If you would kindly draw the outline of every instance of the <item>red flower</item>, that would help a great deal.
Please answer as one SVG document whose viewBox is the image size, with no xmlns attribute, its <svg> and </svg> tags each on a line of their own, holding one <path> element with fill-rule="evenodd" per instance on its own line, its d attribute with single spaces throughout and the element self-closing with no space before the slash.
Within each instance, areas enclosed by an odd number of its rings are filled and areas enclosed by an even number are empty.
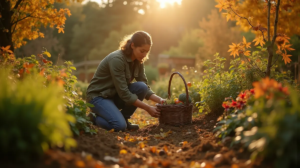
<svg viewBox="0 0 300 168">
<path fill-rule="evenodd" d="M 251 89 L 250 91 L 253 95 L 255 93 L 254 90 L 255 89 Z"/>
<path fill-rule="evenodd" d="M 227 102 L 223 102 L 222 107 L 226 109 L 226 110 L 230 108 L 230 107 Z"/>
<path fill-rule="evenodd" d="M 242 93 L 238 96 L 243 99 L 246 97 L 246 94 L 244 93 Z"/>
<path fill-rule="evenodd" d="M 231 106 L 234 107 L 237 105 L 237 102 L 233 100 L 232 101 Z"/>
</svg>

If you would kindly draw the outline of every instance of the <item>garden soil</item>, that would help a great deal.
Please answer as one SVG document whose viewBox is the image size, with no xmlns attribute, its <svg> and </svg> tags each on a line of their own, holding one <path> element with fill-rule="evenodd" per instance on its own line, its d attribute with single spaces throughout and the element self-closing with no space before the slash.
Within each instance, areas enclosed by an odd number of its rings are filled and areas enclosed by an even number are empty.
<svg viewBox="0 0 300 168">
<path fill-rule="evenodd" d="M 110 167 L 117 168 L 122 167 L 126 168 L 155 167 L 166 167 L 183 168 L 188 167 L 219 168 L 235 168 L 250 167 L 257 168 L 262 167 L 266 168 L 271 166 L 264 163 L 254 162 L 249 161 L 250 154 L 241 147 L 230 147 L 231 138 L 227 138 L 223 141 L 217 138 L 213 134 L 213 130 L 216 123 L 216 117 L 207 116 L 201 116 L 193 120 L 192 124 L 178 127 L 163 125 L 149 125 L 135 132 L 112 132 L 97 128 L 98 132 L 97 135 L 82 135 L 76 138 L 79 146 L 71 152 L 66 152 L 57 149 L 47 152 L 41 162 L 29 165 L 29 167 L 50 167 L 88 167 L 99 168 Z M 6 164 L 5 167 L 19 167 L 15 164 Z"/>
</svg>

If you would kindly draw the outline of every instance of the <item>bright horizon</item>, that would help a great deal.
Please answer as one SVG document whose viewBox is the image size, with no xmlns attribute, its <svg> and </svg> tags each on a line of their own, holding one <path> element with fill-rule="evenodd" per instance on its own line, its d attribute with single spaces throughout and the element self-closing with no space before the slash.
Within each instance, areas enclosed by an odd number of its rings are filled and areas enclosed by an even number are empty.
<svg viewBox="0 0 300 168">
<path fill-rule="evenodd" d="M 155 0 L 160 3 L 160 7 L 163 8 L 165 8 L 168 4 L 173 5 L 176 3 L 179 5 L 181 5 L 181 1 L 183 0 Z M 102 3 L 102 1 L 108 2 L 106 1 L 108 0 L 89 0 L 90 1 L 96 2 L 100 4 Z M 88 2 L 89 1 L 87 0 L 84 2 Z M 124 1 L 125 3 L 125 0 Z"/>
</svg>

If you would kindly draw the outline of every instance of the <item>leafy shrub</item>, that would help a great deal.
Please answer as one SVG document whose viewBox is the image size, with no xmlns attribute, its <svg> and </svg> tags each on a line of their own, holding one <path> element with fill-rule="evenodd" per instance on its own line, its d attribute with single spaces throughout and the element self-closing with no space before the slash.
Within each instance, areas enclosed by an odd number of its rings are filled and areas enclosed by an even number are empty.
<svg viewBox="0 0 300 168">
<path fill-rule="evenodd" d="M 92 105 L 84 102 L 77 93 L 75 85 L 77 82 L 76 76 L 72 75 L 73 70 L 77 70 L 70 61 L 66 61 L 62 66 L 53 65 L 51 61 L 49 61 L 45 58 L 44 58 L 43 54 L 47 56 L 51 56 L 49 52 L 45 51 L 37 57 L 33 55 L 29 57 L 19 58 L 16 60 L 12 60 L 7 64 L 3 67 L 11 66 L 14 73 L 22 79 L 27 76 L 37 71 L 46 81 L 45 82 L 46 86 L 51 85 L 49 84 L 57 83 L 64 88 L 63 91 L 64 91 L 61 95 L 65 101 L 65 105 L 68 109 L 68 113 L 74 115 L 75 119 L 80 119 L 80 121 L 75 120 L 81 124 L 70 123 L 72 129 L 77 136 L 79 132 L 83 131 L 90 134 L 95 133 L 95 130 L 91 130 L 88 128 L 92 122 L 84 116 L 87 112 L 87 106 L 92 106 Z M 86 118 L 86 120 L 81 120 L 82 117 Z M 71 111 L 77 111 L 75 113 Z M 77 110 L 74 109 L 77 108 Z"/>
<path fill-rule="evenodd" d="M 218 53 L 217 53 L 213 56 L 216 58 L 212 61 L 208 60 L 204 62 L 204 64 L 207 68 L 204 72 L 205 76 L 204 74 L 202 81 L 199 82 L 200 87 L 201 102 L 200 102 L 196 105 L 201 106 L 199 108 L 200 113 L 204 110 L 208 112 L 212 112 L 216 114 L 220 114 L 224 111 L 221 105 L 225 97 L 229 96 L 236 97 L 239 91 L 242 90 L 242 85 L 241 87 L 240 82 L 237 77 L 238 75 L 236 74 L 232 71 L 225 71 L 224 68 L 225 58 L 220 58 Z"/>
<path fill-rule="evenodd" d="M 145 71 L 148 81 L 149 85 L 150 83 L 151 85 L 152 81 L 157 81 L 158 79 L 159 73 L 158 75 L 158 70 L 155 68 L 151 66 L 147 65 L 145 67 Z"/>
<path fill-rule="evenodd" d="M 86 100 L 86 94 L 87 88 L 89 84 L 84 82 L 78 81 L 79 82 L 75 83 L 75 87 L 77 90 L 78 95 L 84 100 Z"/>
<path fill-rule="evenodd" d="M 299 151 L 297 144 L 300 140 L 299 130 L 300 132 L 300 122 L 297 120 L 300 116 L 300 102 L 299 91 L 294 90 L 292 87 L 282 87 L 281 83 L 266 78 L 259 82 L 254 83 L 254 96 L 250 97 L 244 110 L 240 111 L 236 119 L 229 118 L 230 122 L 227 122 L 226 119 L 220 122 L 225 122 L 227 126 L 223 130 L 219 127 L 218 129 L 222 131 L 232 131 L 234 128 L 236 133 L 235 139 L 235 143 L 243 143 L 252 153 L 252 158 L 254 159 L 258 157 L 275 160 L 275 167 L 297 167 L 298 158 L 297 154 Z"/>
<path fill-rule="evenodd" d="M 267 63 L 267 59 L 263 59 L 267 53 L 265 48 L 257 47 L 261 49 L 261 51 L 252 52 L 252 55 L 245 57 L 239 57 L 235 59 L 230 62 L 231 66 L 230 66 L 228 71 L 224 71 L 224 66 L 225 58 L 220 58 L 218 53 L 214 54 L 215 59 L 213 61 L 209 60 L 205 61 L 204 64 L 207 68 L 204 72 L 204 75 L 202 79 L 199 83 L 200 87 L 201 102 L 198 103 L 198 105 L 203 105 L 199 111 L 201 112 L 204 110 L 208 112 L 212 112 L 218 114 L 222 114 L 223 112 L 222 103 L 226 97 L 236 97 L 240 91 L 244 90 L 248 90 L 252 88 L 252 83 L 261 79 L 265 76 L 264 69 L 266 69 Z M 290 73 L 282 73 L 276 70 L 277 66 L 275 64 L 271 70 L 271 78 L 274 78 L 275 80 L 287 82 L 291 84 L 293 83 L 291 78 Z"/>
<path fill-rule="evenodd" d="M 29 75 L 21 80 L 16 79 L 13 74 L 9 74 L 7 70 L 0 69 L 0 78 L 1 82 L 0 89 L 0 142 L 1 158 L 14 159 L 20 161 L 26 161 L 40 155 L 50 147 L 55 146 L 64 147 L 67 149 L 76 145 L 76 141 L 72 138 L 72 134 L 68 122 L 73 122 L 76 120 L 70 115 L 65 113 L 64 102 L 62 95 L 63 93 L 63 88 L 56 85 L 58 84 L 49 84 L 45 87 L 45 80 L 36 74 Z"/>
</svg>

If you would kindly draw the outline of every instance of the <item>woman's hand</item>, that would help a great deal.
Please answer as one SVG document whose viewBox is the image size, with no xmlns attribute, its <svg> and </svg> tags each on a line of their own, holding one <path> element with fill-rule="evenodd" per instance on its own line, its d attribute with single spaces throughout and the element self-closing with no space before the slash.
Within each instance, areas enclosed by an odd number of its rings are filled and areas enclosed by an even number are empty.
<svg viewBox="0 0 300 168">
<path fill-rule="evenodd" d="M 148 106 L 150 107 L 147 109 L 147 112 L 153 117 L 158 118 L 160 115 L 160 110 L 156 107 L 152 106 Z"/>
<path fill-rule="evenodd" d="M 159 104 L 163 104 L 166 103 L 166 99 L 162 99 L 161 97 L 160 102 Z"/>
</svg>

